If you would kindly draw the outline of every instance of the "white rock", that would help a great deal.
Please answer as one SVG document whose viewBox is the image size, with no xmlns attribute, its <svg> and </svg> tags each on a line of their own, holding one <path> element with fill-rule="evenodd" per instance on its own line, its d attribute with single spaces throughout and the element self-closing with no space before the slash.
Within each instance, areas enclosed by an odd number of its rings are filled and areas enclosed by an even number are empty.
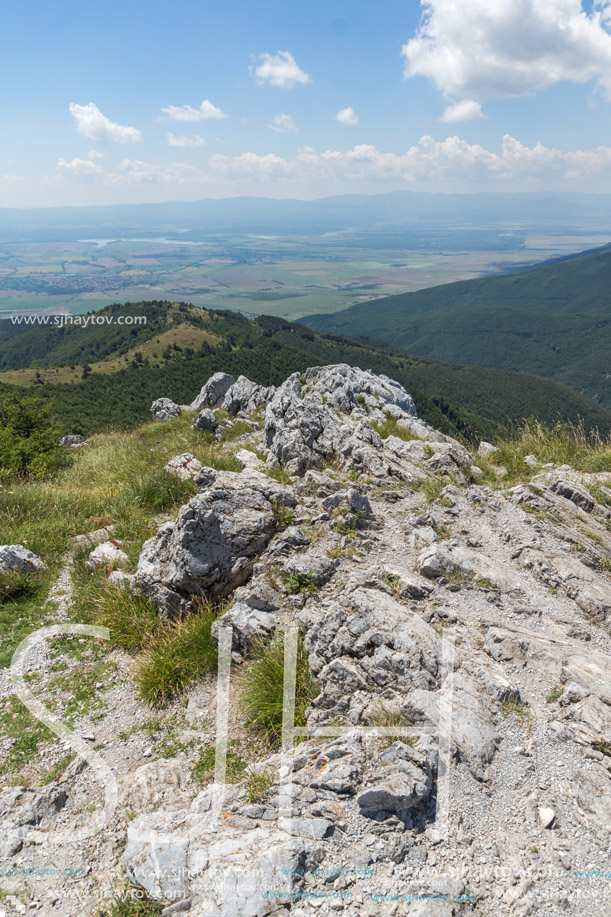
<svg viewBox="0 0 611 917">
<path fill-rule="evenodd" d="M 190 453 L 184 453 L 171 459 L 166 465 L 164 470 L 177 476 L 183 480 L 193 479 L 198 475 L 202 468 L 202 466 L 198 459 Z"/>
<path fill-rule="evenodd" d="M 543 828 L 550 828 L 555 818 L 556 814 L 552 808 L 548 807 L 539 808 L 538 813 L 539 819 Z"/>
<path fill-rule="evenodd" d="M 103 564 L 123 565 L 128 559 L 127 554 L 112 542 L 104 542 L 96 547 L 90 554 L 85 564 L 92 569 Z"/>
</svg>

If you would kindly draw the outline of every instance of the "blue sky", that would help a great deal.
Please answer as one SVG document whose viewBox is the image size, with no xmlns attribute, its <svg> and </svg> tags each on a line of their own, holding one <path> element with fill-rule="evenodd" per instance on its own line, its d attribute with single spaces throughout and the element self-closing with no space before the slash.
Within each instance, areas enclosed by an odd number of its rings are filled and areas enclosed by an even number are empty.
<svg viewBox="0 0 611 917">
<path fill-rule="evenodd" d="M 68 0 L 4 0 L 0 33 L 1 105 L 0 206 L 36 206 L 192 199 L 246 194 L 309 198 L 338 193 L 377 193 L 402 188 L 433 191 L 538 190 L 611 191 L 611 0 L 403 0 L 340 0 L 174 1 L 110 0 L 98 5 Z"/>
</svg>

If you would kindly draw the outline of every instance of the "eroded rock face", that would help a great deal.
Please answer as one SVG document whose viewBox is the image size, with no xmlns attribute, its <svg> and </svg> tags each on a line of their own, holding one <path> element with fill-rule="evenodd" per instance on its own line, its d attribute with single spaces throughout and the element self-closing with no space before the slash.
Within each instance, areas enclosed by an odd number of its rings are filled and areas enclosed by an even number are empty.
<svg viewBox="0 0 611 917">
<path fill-rule="evenodd" d="M 182 411 L 182 407 L 168 398 L 164 397 L 155 400 L 151 406 L 150 411 L 158 421 L 166 421 L 178 417 Z"/>
<path fill-rule="evenodd" d="M 305 643 L 310 656 L 310 663 L 321 685 L 321 692 L 311 705 L 308 721 L 321 722 L 339 715 L 346 723 L 367 722 L 367 712 L 376 691 L 384 691 L 389 704 L 394 696 L 399 707 L 409 689 L 419 687 L 430 689 L 437 684 L 441 640 L 432 628 L 389 595 L 379 590 L 357 586 L 353 590 L 344 592 L 340 601 L 321 611 L 304 611 L 299 617 L 305 628 Z"/>
<path fill-rule="evenodd" d="M 214 408 L 221 407 L 226 394 L 229 389 L 236 381 L 232 375 L 221 372 L 215 372 L 207 381 L 189 407 L 193 411 L 201 411 L 207 408 Z"/>
<path fill-rule="evenodd" d="M 302 475 L 309 469 L 321 467 L 327 461 L 339 461 L 345 466 L 361 473 L 380 478 L 391 476 L 412 483 L 427 476 L 415 466 L 428 462 L 433 472 L 460 474 L 460 464 L 471 465 L 471 458 L 464 448 L 417 418 L 413 401 L 400 384 L 381 376 L 342 364 L 308 369 L 304 376 L 294 373 L 277 389 L 265 412 L 265 441 L 273 459 L 295 474 Z M 412 451 L 403 439 L 391 436 L 383 441 L 370 423 L 383 423 L 388 416 L 413 435 L 437 444 L 431 457 L 426 451 L 423 442 L 418 443 L 420 450 Z"/>
<path fill-rule="evenodd" d="M 250 381 L 242 374 L 238 379 L 227 391 L 223 402 L 223 406 L 231 416 L 240 413 L 248 415 L 266 405 L 272 397 L 275 390 L 273 386 L 265 387 Z"/>
<path fill-rule="evenodd" d="M 135 580 L 138 587 L 162 608 L 173 612 L 183 610 L 195 596 L 221 597 L 227 595 L 249 578 L 256 559 L 265 548 L 276 530 L 273 502 L 285 501 L 290 506 L 296 502 L 294 496 L 271 479 L 252 471 L 246 478 L 231 472 L 218 473 L 211 469 L 203 469 L 205 483 L 201 492 L 180 510 L 176 522 L 163 524 L 156 535 L 143 544 Z"/>
<path fill-rule="evenodd" d="M 33 552 L 22 545 L 2 545 L 0 548 L 0 572 L 7 573 L 13 572 L 26 573 L 36 573 L 43 572 L 46 568 L 44 562 Z"/>
<path fill-rule="evenodd" d="M 204 432 L 214 432 L 217 428 L 218 424 L 215 416 L 212 410 L 208 408 L 204 408 L 199 414 L 193 425 L 193 428 Z"/>
</svg>

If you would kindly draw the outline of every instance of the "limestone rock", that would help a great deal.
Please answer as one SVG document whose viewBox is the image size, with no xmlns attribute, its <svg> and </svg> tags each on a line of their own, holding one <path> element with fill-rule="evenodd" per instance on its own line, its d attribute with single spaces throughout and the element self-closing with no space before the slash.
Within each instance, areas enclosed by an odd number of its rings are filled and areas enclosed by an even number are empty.
<svg viewBox="0 0 611 917">
<path fill-rule="evenodd" d="M 249 578 L 256 559 L 262 553 L 277 529 L 272 501 L 284 499 L 295 504 L 295 498 L 284 488 L 264 475 L 251 472 L 245 480 L 242 475 L 229 472 L 219 473 L 204 468 L 199 479 L 203 490 L 180 509 L 175 523 L 169 522 L 161 526 L 157 534 L 145 542 L 140 557 L 135 580 L 139 588 L 162 608 L 175 611 L 185 608 L 196 595 L 219 597 L 227 595 Z"/>
<path fill-rule="evenodd" d="M 167 397 L 156 399 L 151 406 L 150 411 L 158 421 L 165 421 L 176 418 L 181 414 L 182 410 L 181 406 L 177 404 Z"/>
<path fill-rule="evenodd" d="M 204 408 L 199 414 L 192 427 L 203 432 L 209 432 L 214 433 L 218 426 L 216 418 L 213 412 L 210 408 Z"/>
<path fill-rule="evenodd" d="M 202 466 L 198 459 L 190 453 L 184 453 L 171 459 L 166 465 L 164 470 L 175 475 L 183 480 L 195 479 L 202 469 Z"/>
<path fill-rule="evenodd" d="M 223 406 L 231 416 L 240 413 L 249 414 L 267 404 L 275 392 L 274 386 L 266 387 L 250 381 L 242 374 L 230 387 L 227 391 L 223 402 Z"/>
<path fill-rule="evenodd" d="M 93 569 L 98 566 L 108 564 L 122 566 L 128 561 L 128 556 L 118 545 L 111 541 L 100 543 L 90 554 L 84 564 Z"/>
<path fill-rule="evenodd" d="M 33 552 L 22 545 L 16 544 L 11 545 L 0 545 L 0 572 L 7 573 L 11 572 L 26 573 L 42 573 L 46 568 L 44 562 Z"/>
<path fill-rule="evenodd" d="M 201 411 L 207 408 L 216 408 L 221 406 L 228 390 L 236 381 L 232 375 L 221 372 L 215 372 L 207 381 L 201 389 L 199 394 L 190 405 L 189 409 L 193 411 Z"/>
</svg>

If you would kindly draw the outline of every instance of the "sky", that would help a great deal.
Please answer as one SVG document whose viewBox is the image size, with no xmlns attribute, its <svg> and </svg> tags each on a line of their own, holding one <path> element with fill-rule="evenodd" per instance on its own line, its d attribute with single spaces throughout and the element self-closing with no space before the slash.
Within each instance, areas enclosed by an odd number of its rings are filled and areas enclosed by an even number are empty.
<svg viewBox="0 0 611 917">
<path fill-rule="evenodd" d="M 97 4 L 61 0 L 3 0 L 0 30 L 0 207 L 25 207 L 191 200 L 243 195 L 310 199 L 334 194 L 386 192 L 399 189 L 453 192 L 555 190 L 611 192 L 611 0 L 301 0 L 173 0 L 108 0 Z"/>
</svg>

